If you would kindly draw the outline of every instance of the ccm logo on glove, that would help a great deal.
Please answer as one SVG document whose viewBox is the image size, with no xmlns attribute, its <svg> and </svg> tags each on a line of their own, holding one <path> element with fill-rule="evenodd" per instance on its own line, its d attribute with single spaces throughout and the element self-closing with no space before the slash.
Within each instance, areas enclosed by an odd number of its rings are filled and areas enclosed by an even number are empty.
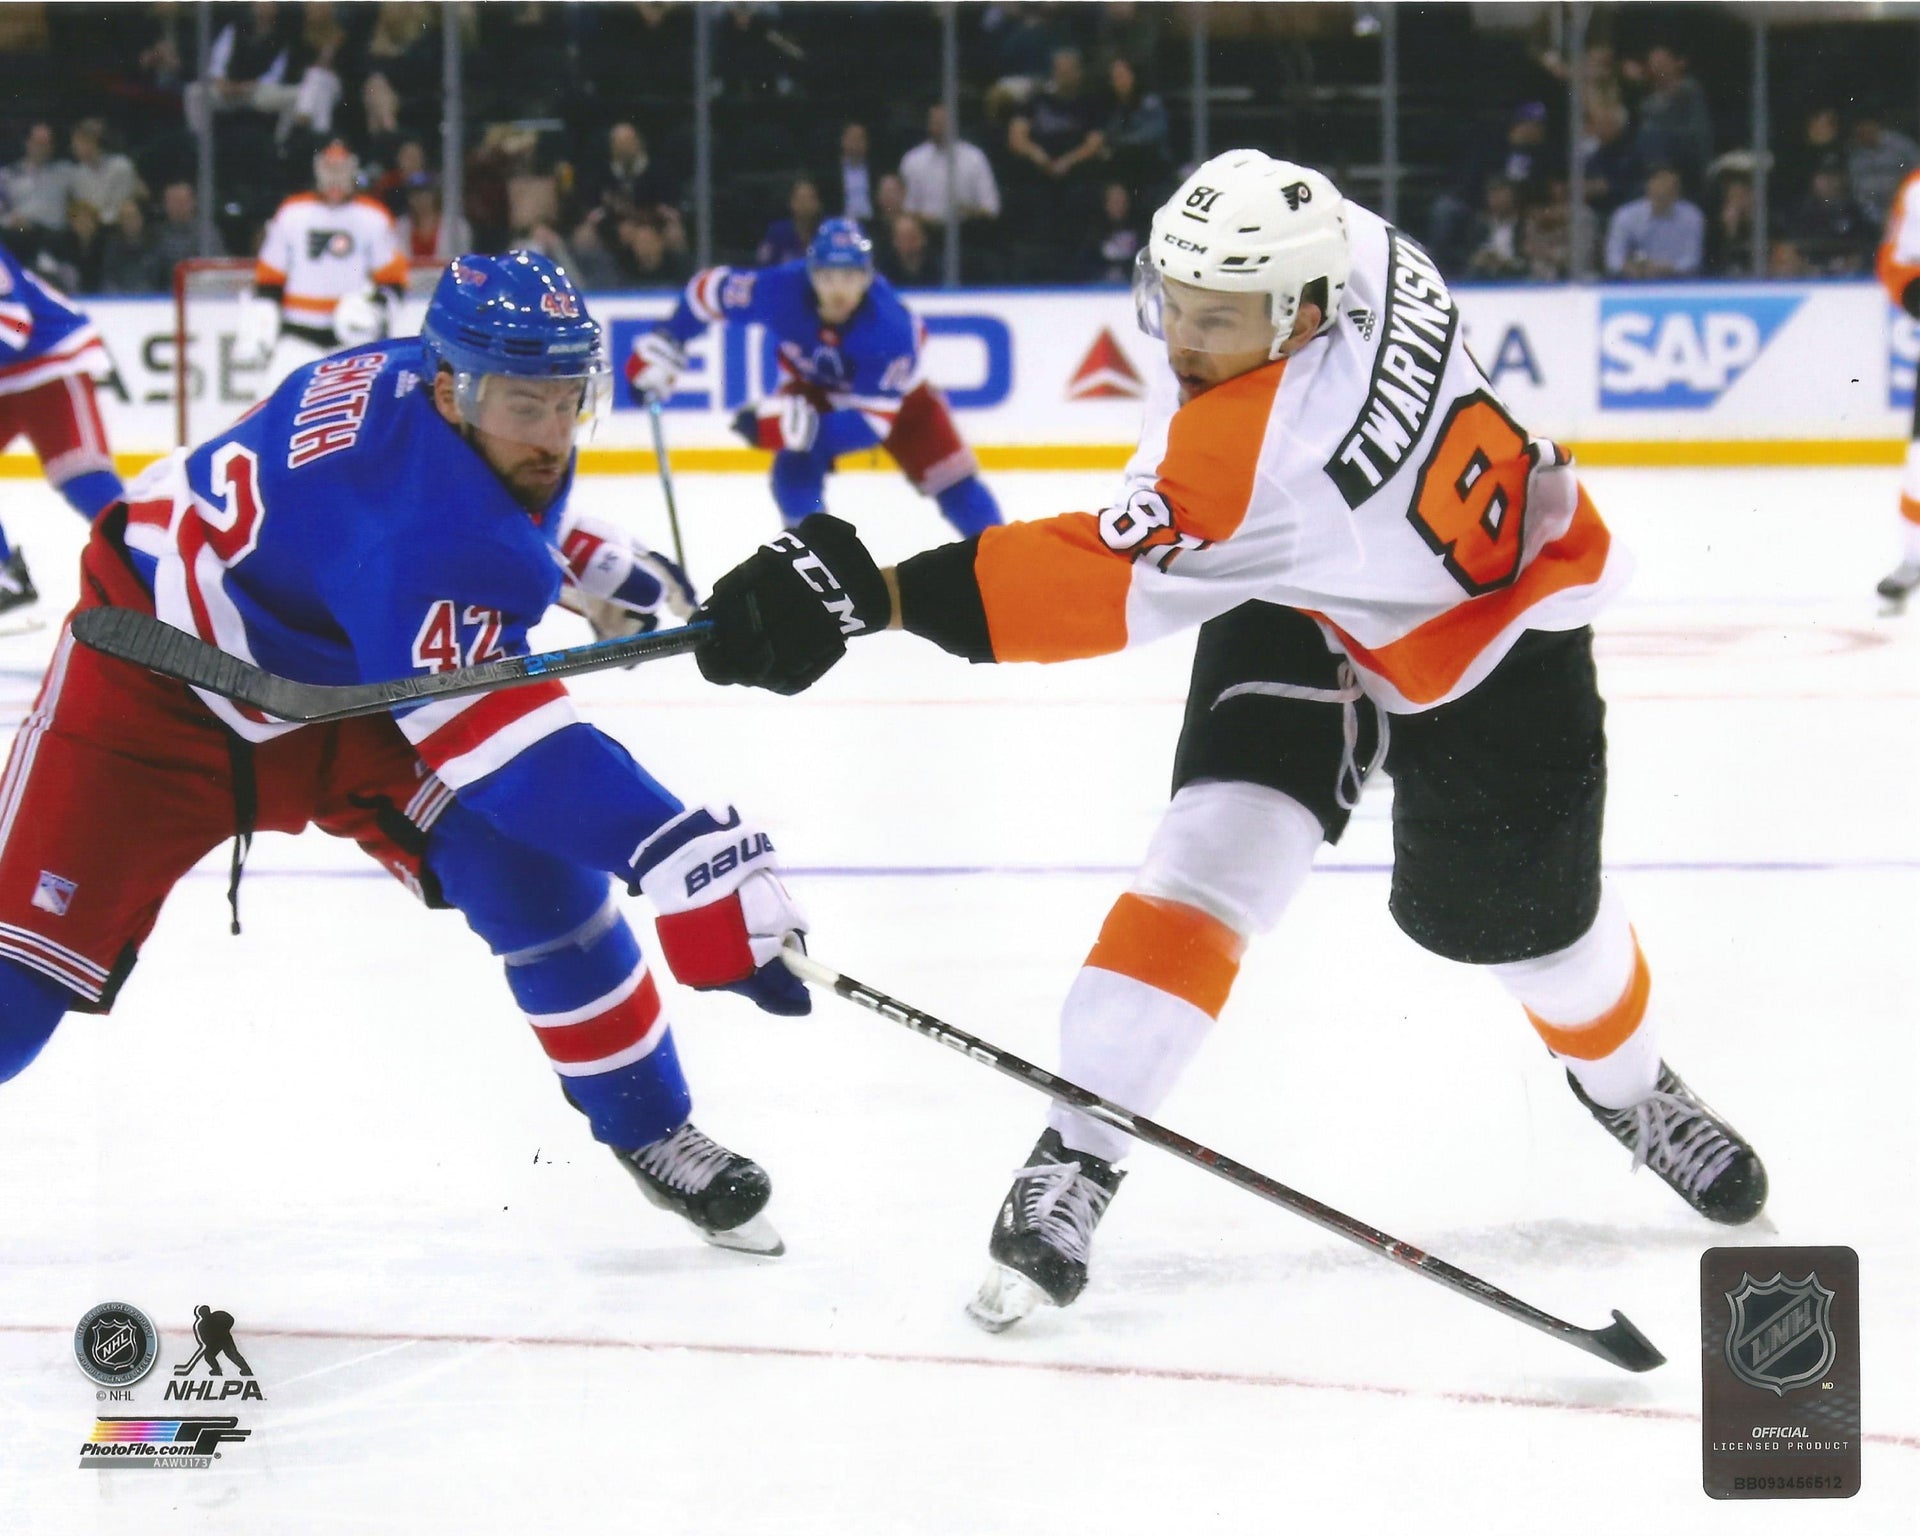
<svg viewBox="0 0 1920 1536">
<path fill-rule="evenodd" d="M 868 627 L 857 615 L 855 598 L 847 593 L 833 573 L 810 546 L 792 533 L 784 533 L 769 541 L 767 547 L 788 556 L 793 569 L 822 600 L 822 604 L 838 624 L 842 634 L 860 634 Z"/>
</svg>

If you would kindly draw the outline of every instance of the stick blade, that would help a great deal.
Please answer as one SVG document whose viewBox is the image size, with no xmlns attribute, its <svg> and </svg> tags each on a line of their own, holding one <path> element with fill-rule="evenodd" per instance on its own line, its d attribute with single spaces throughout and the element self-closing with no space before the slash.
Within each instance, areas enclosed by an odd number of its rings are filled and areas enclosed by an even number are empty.
<svg viewBox="0 0 1920 1536">
<path fill-rule="evenodd" d="M 1575 1342 L 1588 1352 L 1630 1372 L 1639 1373 L 1650 1371 L 1666 1363 L 1666 1358 L 1648 1338 L 1618 1309 L 1612 1312 L 1613 1324 L 1598 1330 L 1581 1330 Z"/>
</svg>

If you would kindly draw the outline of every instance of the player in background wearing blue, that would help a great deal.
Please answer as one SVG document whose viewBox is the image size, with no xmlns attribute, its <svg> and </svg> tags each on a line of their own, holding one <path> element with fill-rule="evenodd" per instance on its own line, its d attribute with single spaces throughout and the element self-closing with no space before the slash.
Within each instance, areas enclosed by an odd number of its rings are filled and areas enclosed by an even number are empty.
<svg viewBox="0 0 1920 1536">
<path fill-rule="evenodd" d="M 823 221 L 803 259 L 749 272 L 718 266 L 695 274 L 670 320 L 635 339 L 625 372 L 636 397 L 664 402 L 688 361 L 685 347 L 714 323 L 762 323 L 775 339 L 784 381 L 776 391 L 735 417 L 734 426 L 750 445 L 773 451 L 772 492 L 787 527 L 824 508 L 824 480 L 838 457 L 881 446 L 964 539 L 1003 522 L 996 501 L 980 479 L 977 460 L 960 436 L 945 398 L 920 373 L 925 331 L 885 278 L 874 273 L 871 243 L 850 218 Z"/>
<path fill-rule="evenodd" d="M 614 879 L 653 901 L 664 957 L 683 984 L 734 989 L 772 1013 L 806 1013 L 811 1000 L 776 957 L 783 937 L 806 927 L 778 878 L 770 839 L 734 809 L 690 808 L 577 713 L 556 680 L 327 725 L 292 726 L 76 646 L 65 634 L 0 781 L 0 1083 L 27 1067 L 66 1012 L 110 1009 L 172 885 L 207 852 L 234 836 L 234 891 L 251 833 L 319 827 L 357 842 L 430 905 L 455 907 L 504 965 L 508 985 L 572 1102 L 648 1194 L 724 1246 L 781 1251 L 761 1212 L 771 1188 L 763 1169 L 698 1132 L 656 984 L 615 897 Z M 527 651 L 527 631 L 568 588 L 602 631 L 645 629 L 692 604 L 681 573 L 616 529 L 568 514 L 576 435 L 605 401 L 608 367 L 600 330 L 564 272 L 536 253 L 459 257 L 440 280 L 419 337 L 370 343 L 296 370 L 259 409 L 207 443 L 159 462 L 98 520 L 83 559 L 81 605 L 138 608 L 269 670 L 309 682 L 342 683 L 439 672 Z"/>
<path fill-rule="evenodd" d="M 27 270 L 4 247 L 0 247 L 0 449 L 26 433 L 49 481 L 82 516 L 90 519 L 123 495 L 95 398 L 91 371 L 107 362 L 104 349 L 90 319 L 64 296 Z M 0 529 L 0 625 L 15 628 L 39 598 L 21 551 L 10 546 L 4 529 Z"/>
</svg>

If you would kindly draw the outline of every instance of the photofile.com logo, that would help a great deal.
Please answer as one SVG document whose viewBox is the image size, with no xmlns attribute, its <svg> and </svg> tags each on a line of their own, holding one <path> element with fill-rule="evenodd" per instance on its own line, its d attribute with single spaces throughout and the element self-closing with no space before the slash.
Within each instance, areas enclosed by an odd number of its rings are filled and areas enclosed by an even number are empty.
<svg viewBox="0 0 1920 1536">
<path fill-rule="evenodd" d="M 244 1442 L 253 1431 L 240 1428 L 236 1417 L 153 1418 L 135 1417 L 101 1417 L 80 1450 L 81 1467 L 202 1468 L 209 1466 L 223 1444 Z"/>
</svg>

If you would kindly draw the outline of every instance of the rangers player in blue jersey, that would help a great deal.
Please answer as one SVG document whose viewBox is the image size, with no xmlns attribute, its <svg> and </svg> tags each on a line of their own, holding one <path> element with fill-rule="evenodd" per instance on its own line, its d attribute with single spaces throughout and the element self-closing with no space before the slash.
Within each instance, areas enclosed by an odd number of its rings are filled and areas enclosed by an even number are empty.
<svg viewBox="0 0 1920 1536">
<path fill-rule="evenodd" d="M 771 1190 L 763 1169 L 699 1132 L 655 981 L 615 897 L 615 880 L 653 900 L 664 957 L 683 984 L 735 989 L 774 1013 L 807 1012 L 809 998 L 776 957 L 784 935 L 804 931 L 765 833 L 733 808 L 688 807 L 577 712 L 558 682 L 429 703 L 330 725 L 293 726 L 78 647 L 65 634 L 0 782 L 0 1082 L 24 1069 L 67 1011 L 104 1012 L 113 1004 L 173 883 L 225 837 L 235 837 L 234 888 L 251 833 L 319 827 L 357 842 L 430 905 L 455 907 L 493 952 L 567 1095 L 646 1193 L 725 1246 L 780 1251 L 761 1211 Z M 526 651 L 528 629 L 565 593 L 605 633 L 636 632 L 689 609 L 693 595 L 672 563 L 568 509 L 576 433 L 604 401 L 608 368 L 599 328 L 565 274 L 539 254 L 459 257 L 439 282 L 418 339 L 376 342 L 296 370 L 261 407 L 219 437 L 158 463 L 98 520 L 83 559 L 81 605 L 138 608 L 275 673 L 330 684 L 444 671 Z"/>
<path fill-rule="evenodd" d="M 95 397 L 92 372 L 106 364 L 105 351 L 91 321 L 71 301 L 23 267 L 10 252 L 0 246 L 0 449 L 24 433 L 29 439 L 50 483 L 84 517 L 91 518 L 122 495 Z M 38 598 L 23 556 L 0 528 L 0 617 L 0 623 L 14 629 Z"/>
<path fill-rule="evenodd" d="M 636 396 L 663 402 L 687 364 L 686 345 L 713 323 L 762 323 L 775 339 L 784 381 L 776 391 L 735 417 L 734 427 L 751 445 L 773 451 L 772 493 L 787 527 L 824 508 L 824 481 L 838 457 L 881 446 L 922 494 L 934 497 L 942 514 L 963 538 L 1002 522 L 996 501 L 979 478 L 976 457 L 961 438 L 946 400 L 920 373 L 925 330 L 873 265 L 871 243 L 852 219 L 834 218 L 821 223 L 804 259 L 751 271 L 718 266 L 695 274 L 670 320 L 635 340 L 625 371 Z"/>
</svg>

